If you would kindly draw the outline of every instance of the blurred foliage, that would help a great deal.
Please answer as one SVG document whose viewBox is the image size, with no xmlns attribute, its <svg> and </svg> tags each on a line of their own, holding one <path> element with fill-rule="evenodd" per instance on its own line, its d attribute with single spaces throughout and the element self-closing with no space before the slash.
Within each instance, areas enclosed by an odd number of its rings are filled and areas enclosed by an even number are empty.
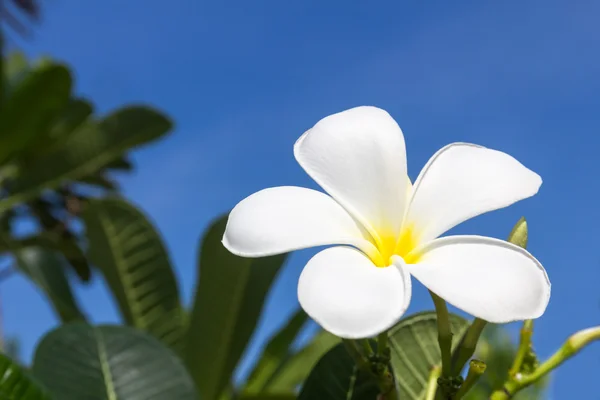
<svg viewBox="0 0 600 400">
<path fill-rule="evenodd" d="M 15 400 L 51 400 L 51 397 L 44 387 L 36 382 L 35 378 L 31 377 L 23 368 L 4 354 L 0 354 L 0 399 Z"/>
<path fill-rule="evenodd" d="M 0 250 L 13 253 L 23 248 L 39 246 L 62 256 L 54 261 L 70 267 L 84 283 L 90 280 L 93 272 L 84 250 L 84 238 L 78 229 L 82 207 L 91 199 L 118 193 L 118 187 L 114 179 L 115 172 L 132 170 L 128 160 L 130 151 L 164 136 L 171 130 L 171 122 L 157 111 L 145 106 L 128 106 L 101 117 L 94 115 L 92 103 L 73 94 L 71 72 L 66 66 L 52 62 L 30 63 L 22 53 L 14 53 L 6 59 L 4 66 L 2 106 L 0 110 L 0 210 L 1 233 Z M 22 221 L 35 221 L 36 233 L 24 237 L 15 235 L 15 228 Z"/>
<path fill-rule="evenodd" d="M 22 364 L 22 349 L 21 342 L 18 337 L 11 336 L 9 337 L 3 338 L 3 341 L 0 347 L 0 351 L 12 360 L 17 363 Z"/>
</svg>

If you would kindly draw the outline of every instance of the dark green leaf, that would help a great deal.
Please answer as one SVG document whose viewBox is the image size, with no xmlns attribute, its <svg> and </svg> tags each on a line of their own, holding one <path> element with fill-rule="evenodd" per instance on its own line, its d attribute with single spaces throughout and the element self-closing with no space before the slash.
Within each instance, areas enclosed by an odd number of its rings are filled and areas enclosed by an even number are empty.
<svg viewBox="0 0 600 400">
<path fill-rule="evenodd" d="M 111 169 L 117 171 L 123 171 L 128 172 L 133 170 L 133 165 L 131 161 L 124 157 L 122 157 L 112 161 L 106 165 L 106 169 Z"/>
<path fill-rule="evenodd" d="M 49 299 L 52 306 L 62 322 L 67 322 L 86 319 L 81 311 L 73 295 L 70 284 L 65 274 L 65 268 L 64 261 L 56 253 L 41 247 L 29 247 L 15 252 L 18 268 L 36 284 L 46 295 Z"/>
<path fill-rule="evenodd" d="M 117 326 L 103 326 L 93 327 L 83 323 L 73 323 L 61 327 L 51 332 L 44 337 L 36 350 L 32 370 L 33 375 L 42 382 L 56 399 L 65 400 L 195 400 L 197 397 L 193 383 L 182 362 L 172 351 L 150 336 L 132 328 Z"/>
<path fill-rule="evenodd" d="M 57 241 L 56 247 L 63 255 L 82 282 L 89 282 L 92 275 L 92 270 L 86 256 L 79 246 L 74 235 L 71 232 L 65 233 Z"/>
<path fill-rule="evenodd" d="M 39 157 L 59 149 L 78 128 L 82 126 L 91 115 L 93 111 L 93 105 L 84 99 L 75 98 L 70 100 L 61 113 L 55 119 L 50 127 L 44 133 L 37 137 L 35 142 L 30 145 L 23 157 L 22 165 L 25 169 Z"/>
<path fill-rule="evenodd" d="M 167 252 L 158 233 L 143 213 L 125 200 L 114 198 L 91 201 L 82 216 L 85 223 L 89 246 L 89 258 L 93 264 L 101 270 L 117 301 L 120 310 L 126 322 L 131 325 L 146 331 L 179 352 L 183 344 L 184 332 L 182 321 L 182 313 L 178 287 Z"/>
<path fill-rule="evenodd" d="M 0 353 L 0 400 L 50 400 L 49 396 L 39 383 L 29 376 L 19 365 L 3 354 Z"/>
<path fill-rule="evenodd" d="M 47 132 L 50 126 L 62 111 L 68 102 L 71 90 L 71 78 L 69 70 L 63 66 L 55 64 L 33 70 L 14 89 L 0 111 L 0 164 L 15 154 L 31 145 L 39 137 Z"/>
<path fill-rule="evenodd" d="M 61 115 L 53 125 L 48 134 L 49 142 L 46 144 L 51 148 L 53 148 L 65 140 L 90 117 L 93 112 L 93 106 L 88 100 L 77 98 L 75 99 L 71 99 Z"/>
<path fill-rule="evenodd" d="M 273 336 L 265 348 L 261 357 L 256 364 L 247 381 L 244 389 L 246 393 L 260 393 L 264 391 L 266 385 L 270 379 L 283 364 L 286 359 L 290 356 L 291 352 L 290 348 L 297 336 L 299 332 L 308 319 L 308 315 L 300 308 L 284 326 L 284 327 Z"/>
<path fill-rule="evenodd" d="M 34 163 L 28 166 L 12 184 L 10 196 L 0 201 L 0 212 L 16 204 L 27 201 L 35 197 L 43 190 L 56 188 L 68 181 L 77 180 L 97 172 L 132 148 L 159 138 L 171 129 L 171 122 L 164 116 L 150 108 L 140 107 L 129 107 L 114 113 L 99 124 L 93 123 L 88 121 L 78 128 L 59 149 L 36 159 Z"/>
<path fill-rule="evenodd" d="M 389 331 L 389 341 L 392 357 L 392 365 L 399 389 L 401 399 L 422 400 L 430 373 L 433 367 L 441 363 L 441 356 L 438 341 L 437 318 L 435 312 L 426 312 L 413 315 L 406 318 Z M 450 322 L 453 335 L 453 347 L 457 345 L 468 326 L 468 321 L 454 314 L 450 314 Z"/>
<path fill-rule="evenodd" d="M 90 175 L 79 179 L 81 183 L 102 188 L 110 191 L 114 191 L 118 190 L 118 184 L 112 180 L 103 175 Z"/>
<path fill-rule="evenodd" d="M 325 331 L 321 331 L 315 335 L 311 342 L 288 359 L 284 363 L 276 372 L 265 387 L 265 391 L 274 393 L 293 390 L 306 379 L 320 358 L 332 348 L 341 342 L 339 338 Z"/>
<path fill-rule="evenodd" d="M 255 328 L 263 306 L 264 300 L 273 281 L 285 259 L 284 255 L 258 259 L 252 259 L 237 257 L 224 248 L 221 242 L 226 224 L 226 216 L 212 224 L 202 241 L 199 260 L 199 282 L 197 286 L 188 334 L 188 344 L 186 348 L 186 361 L 202 397 L 206 399 L 217 399 L 230 382 L 231 376 Z M 209 364 L 202 360 L 210 360 Z"/>
<path fill-rule="evenodd" d="M 298 400 L 375 400 L 380 392 L 376 383 L 368 376 L 356 367 L 354 361 L 345 348 L 344 344 L 338 344 L 320 359 L 306 380 L 298 397 Z"/>
</svg>

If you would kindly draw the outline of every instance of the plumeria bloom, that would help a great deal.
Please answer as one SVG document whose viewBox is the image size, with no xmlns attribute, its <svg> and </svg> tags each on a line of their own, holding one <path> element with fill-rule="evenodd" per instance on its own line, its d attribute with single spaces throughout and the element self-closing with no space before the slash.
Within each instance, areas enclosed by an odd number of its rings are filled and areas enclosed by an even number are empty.
<svg viewBox="0 0 600 400">
<path fill-rule="evenodd" d="M 502 240 L 479 236 L 439 236 L 460 223 L 483 213 L 505 207 L 536 194 L 542 182 L 539 176 L 505 153 L 466 143 L 453 143 L 439 150 L 427 163 L 413 185 L 408 177 L 404 138 L 400 127 L 386 111 L 374 107 L 358 107 L 324 118 L 298 139 L 293 152 L 300 165 L 329 195 L 310 189 L 290 186 L 269 188 L 258 192 L 241 201 L 230 214 L 223 240 L 225 247 L 235 254 L 246 257 L 262 257 L 304 248 L 335 245 L 317 253 L 302 270 L 298 286 L 298 298 L 303 309 L 326 330 L 343 338 L 365 338 L 383 332 L 399 321 L 411 300 L 411 275 L 447 302 L 472 315 L 494 323 L 536 318 L 544 313 L 550 298 L 550 282 L 542 265 L 526 250 Z"/>
</svg>

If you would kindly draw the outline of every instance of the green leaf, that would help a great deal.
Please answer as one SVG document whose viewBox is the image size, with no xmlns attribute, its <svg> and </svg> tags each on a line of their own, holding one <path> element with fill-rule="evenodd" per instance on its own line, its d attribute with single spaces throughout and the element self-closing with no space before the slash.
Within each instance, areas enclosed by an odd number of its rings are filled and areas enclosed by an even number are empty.
<svg viewBox="0 0 600 400">
<path fill-rule="evenodd" d="M 284 326 L 284 327 L 273 336 L 265 348 L 262 355 L 249 376 L 244 389 L 246 394 L 255 393 L 261 393 L 270 379 L 283 364 L 286 359 L 291 353 L 290 348 L 302 327 L 303 327 L 308 319 L 308 315 L 300 308 Z"/>
<path fill-rule="evenodd" d="M 171 122 L 158 112 L 146 107 L 128 107 L 114 113 L 98 124 L 88 121 L 78 128 L 60 148 L 36 159 L 33 163 L 20 173 L 17 179 L 12 183 L 10 196 L 0 201 L 0 212 L 16 204 L 27 201 L 35 197 L 45 189 L 53 189 L 68 181 L 72 181 L 96 173 L 134 147 L 159 138 L 171 129 Z"/>
<path fill-rule="evenodd" d="M 44 133 L 39 135 L 33 143 L 28 148 L 23 156 L 22 165 L 26 168 L 39 157 L 59 149 L 77 129 L 85 123 L 92 114 L 93 110 L 92 104 L 86 100 L 78 98 L 70 99 L 62 111 Z"/>
<path fill-rule="evenodd" d="M 169 349 L 148 335 L 129 327 L 113 326 L 101 326 L 95 327 L 82 323 L 73 323 L 58 328 L 44 337 L 35 352 L 32 370 L 33 375 L 42 382 L 56 399 L 65 400 L 137 400 L 160 399 L 195 400 L 197 397 L 193 383 L 181 360 Z"/>
<path fill-rule="evenodd" d="M 69 70 L 64 66 L 54 64 L 41 68 L 35 69 L 22 80 L 14 89 L 0 111 L 0 164 L 4 162 L 9 158 L 30 145 L 38 137 L 46 133 L 52 123 L 68 103 L 72 84 Z"/>
<path fill-rule="evenodd" d="M 71 99 L 62 114 L 49 131 L 48 136 L 49 142 L 46 144 L 53 148 L 65 140 L 91 116 L 93 112 L 93 105 L 87 100 L 79 98 Z"/>
<path fill-rule="evenodd" d="M 39 383 L 38 383 L 23 370 L 19 365 L 3 354 L 0 353 L 0 400 L 50 400 L 49 396 Z"/>
<path fill-rule="evenodd" d="M 306 380 L 298 397 L 298 400 L 375 400 L 380 392 L 376 383 L 368 376 L 356 367 L 354 361 L 345 348 L 344 344 L 338 344 L 320 359 Z"/>
<path fill-rule="evenodd" d="M 90 175 L 81 179 L 79 182 L 85 184 L 98 187 L 110 191 L 117 191 L 119 187 L 117 183 L 103 175 Z"/>
<path fill-rule="evenodd" d="M 77 242 L 77 238 L 69 231 L 65 231 L 57 241 L 56 243 L 56 247 L 66 259 L 73 270 L 83 283 L 88 283 L 91 279 L 92 275 L 92 271 L 87 258 Z"/>
<path fill-rule="evenodd" d="M 178 352 L 182 349 L 184 334 L 181 305 L 178 287 L 165 246 L 159 234 L 141 211 L 124 200 L 115 197 L 91 201 L 82 216 L 85 223 L 89 246 L 89 259 L 103 274 L 116 299 L 122 315 L 126 322 L 149 333 L 159 339 Z"/>
<path fill-rule="evenodd" d="M 65 274 L 65 269 L 64 260 L 52 251 L 39 247 L 30 247 L 14 252 L 18 268 L 34 283 L 45 293 L 56 313 L 63 323 L 79 320 L 85 320 L 85 316 L 81 311 L 74 296 L 69 282 Z"/>
<path fill-rule="evenodd" d="M 285 260 L 285 255 L 256 259 L 243 258 L 234 255 L 224 248 L 221 242 L 225 228 L 227 217 L 222 217 L 212 224 L 203 239 L 199 259 L 199 282 L 197 286 L 188 334 L 188 342 L 185 353 L 187 364 L 200 391 L 200 395 L 205 399 L 217 399 L 228 385 L 232 374 L 255 328 L 261 312 L 265 298 L 274 279 Z"/>
<path fill-rule="evenodd" d="M 133 166 L 132 162 L 128 159 L 124 157 L 122 157 L 112 161 L 106 165 L 106 169 L 111 169 L 115 171 L 118 171 L 129 172 L 133 170 Z"/>
<path fill-rule="evenodd" d="M 441 364 L 441 357 L 437 335 L 437 319 L 435 311 L 415 314 L 406 318 L 389 331 L 389 342 L 392 358 L 391 362 L 398 385 L 401 399 L 422 400 L 426 391 L 427 381 L 433 366 Z M 457 345 L 469 325 L 468 321 L 454 314 L 450 314 L 450 323 L 453 335 L 453 347 Z"/>
<path fill-rule="evenodd" d="M 284 363 L 276 372 L 264 388 L 266 392 L 274 393 L 293 390 L 305 380 L 320 358 L 332 348 L 341 342 L 339 338 L 325 331 L 319 331 L 311 341 L 311 342 L 288 359 Z"/>
<path fill-rule="evenodd" d="M 509 242 L 514 244 L 523 248 L 527 248 L 528 238 L 528 227 L 526 219 L 522 216 L 514 226 L 508 238 Z"/>
</svg>

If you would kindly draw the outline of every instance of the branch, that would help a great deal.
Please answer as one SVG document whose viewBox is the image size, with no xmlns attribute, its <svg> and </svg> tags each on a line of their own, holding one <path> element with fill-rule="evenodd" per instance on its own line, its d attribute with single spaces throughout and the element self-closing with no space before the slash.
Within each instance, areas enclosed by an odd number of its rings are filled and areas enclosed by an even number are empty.
<svg viewBox="0 0 600 400">
<path fill-rule="evenodd" d="M 554 354 L 541 364 L 530 374 L 521 374 L 517 373 L 515 376 L 511 376 L 502 389 L 493 393 L 490 400 L 505 400 L 510 398 L 519 391 L 533 384 L 541 379 L 564 362 L 574 356 L 586 346 L 592 342 L 600 340 L 600 326 L 597 326 L 579 331 L 571 336 Z M 526 332 L 525 340 L 529 340 Z"/>
<path fill-rule="evenodd" d="M 430 291 L 434 304 L 437 315 L 438 333 L 438 340 L 441 353 L 442 365 L 442 377 L 450 377 L 452 372 L 451 369 L 451 358 L 452 334 L 450 326 L 448 309 L 445 301 L 434 293 Z"/>
<path fill-rule="evenodd" d="M 533 332 L 533 320 L 525 320 L 520 332 L 520 341 L 517 353 L 515 359 L 511 368 L 509 371 L 509 376 L 514 377 L 520 372 L 525 357 L 530 349 L 531 343 L 531 339 Z"/>
</svg>

